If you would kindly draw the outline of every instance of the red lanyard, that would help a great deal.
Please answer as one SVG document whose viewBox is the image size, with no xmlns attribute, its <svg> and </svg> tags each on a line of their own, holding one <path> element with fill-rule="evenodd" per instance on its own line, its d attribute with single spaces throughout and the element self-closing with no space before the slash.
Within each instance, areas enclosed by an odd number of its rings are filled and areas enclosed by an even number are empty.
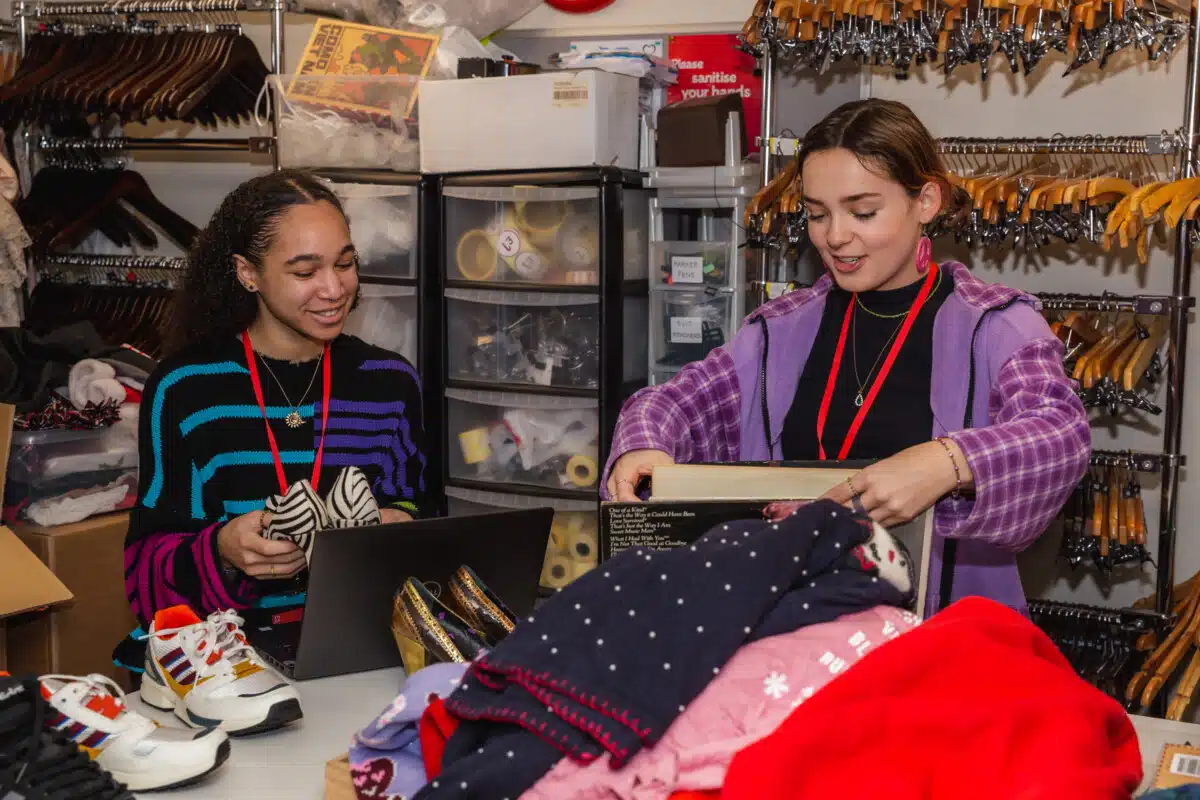
<svg viewBox="0 0 1200 800">
<path fill-rule="evenodd" d="M 248 329 L 242 336 L 247 362 L 257 402 L 262 414 L 278 480 L 281 494 L 287 494 L 288 486 L 279 449 L 267 416 L 262 387 Z M 317 490 L 323 457 L 323 453 L 330 401 L 331 367 L 330 360 L 330 347 L 326 343 L 323 356 L 323 384 L 322 425 L 319 446 L 315 457 L 311 482 L 313 490 Z"/>
<path fill-rule="evenodd" d="M 897 336 L 889 351 L 887 356 L 864 401 L 852 421 L 838 455 L 839 460 L 846 459 L 852 444 L 895 361 L 918 315 L 931 293 L 938 268 L 933 264 L 913 304 L 907 313 Z M 851 299 L 845 314 L 832 365 L 819 410 L 817 421 L 817 436 L 819 451 L 819 458 L 823 461 L 827 458 L 822 439 L 829 408 L 842 361 L 846 341 L 857 301 L 856 293 Z"/>
</svg>

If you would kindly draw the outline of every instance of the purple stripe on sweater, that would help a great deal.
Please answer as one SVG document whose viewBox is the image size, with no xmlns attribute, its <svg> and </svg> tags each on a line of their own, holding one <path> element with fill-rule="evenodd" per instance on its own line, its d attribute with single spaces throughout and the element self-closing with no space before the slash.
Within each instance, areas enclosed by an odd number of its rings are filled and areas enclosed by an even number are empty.
<svg viewBox="0 0 1200 800">
<path fill-rule="evenodd" d="M 420 387 L 420 380 L 416 371 L 408 362 L 400 360 L 367 360 L 361 364 L 360 369 L 364 371 L 397 371 L 411 376 L 415 383 Z"/>
<path fill-rule="evenodd" d="M 331 414 L 328 427 L 328 431 L 343 430 L 372 431 L 392 431 L 397 429 L 399 420 L 394 417 L 345 417 Z M 320 417 L 317 415 L 317 433 L 321 431 Z"/>
<path fill-rule="evenodd" d="M 325 436 L 325 443 L 327 450 L 337 448 L 355 450 L 366 450 L 377 449 L 391 452 L 398 446 L 397 436 L 391 433 L 371 436 L 359 434 L 331 434 Z"/>
<path fill-rule="evenodd" d="M 354 401 L 341 400 L 334 398 L 330 400 L 330 413 L 342 413 L 364 415 L 385 415 L 402 416 L 407 405 L 402 401 L 380 402 Z M 314 415 L 319 417 L 321 413 L 321 403 L 315 405 Z"/>
<path fill-rule="evenodd" d="M 365 464 L 371 464 L 379 466 L 382 471 L 382 488 L 388 495 L 395 496 L 397 492 L 396 484 L 397 460 L 392 453 L 374 452 L 326 452 L 324 459 L 326 465 L 341 467 L 354 466 L 362 468 Z"/>
</svg>

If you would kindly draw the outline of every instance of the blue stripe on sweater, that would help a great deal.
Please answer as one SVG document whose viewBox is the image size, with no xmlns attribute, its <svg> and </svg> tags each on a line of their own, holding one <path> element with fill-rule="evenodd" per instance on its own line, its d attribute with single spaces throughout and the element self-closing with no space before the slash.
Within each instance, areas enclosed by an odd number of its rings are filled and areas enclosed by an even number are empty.
<svg viewBox="0 0 1200 800">
<path fill-rule="evenodd" d="M 234 404 L 213 406 L 194 413 L 185 418 L 180 425 L 181 435 L 185 437 L 201 425 L 217 420 L 228 419 L 252 419 L 261 418 L 262 413 L 257 404 Z M 270 405 L 265 408 L 268 419 L 281 420 L 293 411 L 291 407 Z M 315 404 L 311 403 L 297 408 L 302 418 L 309 420 L 313 418 Z"/>
<path fill-rule="evenodd" d="M 249 374 L 246 367 L 233 361 L 226 361 L 180 367 L 164 375 L 159 383 L 153 399 L 150 423 L 153 455 L 152 478 L 141 504 L 146 508 L 154 508 L 163 490 L 164 484 L 163 462 L 164 452 L 163 425 L 163 412 L 167 390 L 184 379 L 195 376 L 209 376 L 231 374 Z"/>
</svg>

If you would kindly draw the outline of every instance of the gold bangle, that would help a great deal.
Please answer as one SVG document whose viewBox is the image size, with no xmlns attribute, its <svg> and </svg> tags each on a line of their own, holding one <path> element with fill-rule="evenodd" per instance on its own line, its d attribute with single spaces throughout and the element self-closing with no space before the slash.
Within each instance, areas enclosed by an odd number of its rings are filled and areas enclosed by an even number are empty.
<svg viewBox="0 0 1200 800">
<path fill-rule="evenodd" d="M 962 484 L 960 468 L 949 444 L 945 438 L 939 438 L 935 440 L 942 446 L 950 460 L 955 476 L 955 487 L 951 494 L 954 497 L 961 497 Z"/>
</svg>

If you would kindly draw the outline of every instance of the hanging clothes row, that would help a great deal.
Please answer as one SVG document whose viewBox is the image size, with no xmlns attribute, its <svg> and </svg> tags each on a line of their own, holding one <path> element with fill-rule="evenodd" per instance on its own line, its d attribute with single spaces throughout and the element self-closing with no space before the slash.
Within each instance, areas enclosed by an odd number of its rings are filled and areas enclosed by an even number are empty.
<svg viewBox="0 0 1200 800">
<path fill-rule="evenodd" d="M 140 173 L 122 169 L 74 169 L 48 167 L 37 172 L 27 195 L 18 201 L 17 209 L 33 240 L 35 256 L 40 257 L 49 252 L 63 253 L 73 250 L 93 231 L 99 231 L 117 246 L 153 248 L 158 245 L 158 236 L 145 220 L 152 222 L 183 249 L 188 248 L 199 231 L 194 225 L 164 205 L 154 194 Z"/>
<path fill-rule="evenodd" d="M 945 214 L 929 227 L 930 237 L 951 237 L 972 246 L 1037 248 L 1056 243 L 1091 242 L 1107 250 L 1132 248 L 1141 264 L 1147 263 L 1152 243 L 1167 244 L 1169 232 L 1186 220 L 1200 219 L 1200 180 L 1173 180 L 1177 165 L 1157 157 L 1173 153 L 1181 144 L 1177 133 L 1145 137 L 1085 137 L 1029 140 L 1030 147 L 1012 146 L 1013 140 L 941 140 L 938 145 L 948 166 L 954 195 Z M 792 251 L 807 246 L 807 217 L 803 204 L 799 165 L 794 157 L 747 205 L 744 221 L 751 244 Z M 794 149 L 795 140 L 771 140 L 776 147 L 786 141 Z"/>
<path fill-rule="evenodd" d="M 124 121 L 177 120 L 204 125 L 247 122 L 269 72 L 252 41 L 244 36 L 233 12 L 197 12 L 191 21 L 161 26 L 142 18 L 115 25 L 110 15 L 97 24 L 88 24 L 88 19 L 36 24 L 24 58 L 12 80 L 0 88 L 0 123 L 8 125 L 20 120 L 46 122 L 56 120 L 114 116 Z"/>
<path fill-rule="evenodd" d="M 1158 458 L 1127 452 L 1094 451 L 1091 458 L 1091 468 L 1064 508 L 1061 516 L 1064 526 L 1061 557 L 1074 569 L 1088 562 L 1106 576 L 1115 567 L 1126 565 L 1140 566 L 1151 561 L 1147 546 L 1145 513 L 1138 473 L 1150 466 L 1157 472 L 1159 464 Z"/>
<path fill-rule="evenodd" d="M 39 280 L 30 297 L 24 327 L 36 334 L 45 335 L 78 321 L 90 321 L 106 344 L 115 346 L 130 345 L 155 358 L 161 357 L 163 332 L 169 327 L 173 290 L 178 284 L 177 276 L 182 274 L 183 263 L 180 259 L 70 256 L 39 267 Z"/>
<path fill-rule="evenodd" d="M 913 66 L 939 64 L 947 76 L 963 65 L 977 64 L 986 80 L 994 57 L 1000 56 L 1011 72 L 1029 75 L 1052 50 L 1066 53 L 1071 59 L 1066 75 L 1091 62 L 1103 68 L 1114 53 L 1130 47 L 1145 51 L 1147 59 L 1153 61 L 1169 55 L 1186 39 L 1188 6 L 1177 2 L 1156 2 L 1148 7 L 1139 3 L 1103 3 L 1098 0 L 1075 0 L 1065 3 L 1004 1 L 941 3 L 820 0 L 759 0 L 740 37 L 745 48 L 757 55 L 770 48 L 789 65 L 825 71 L 836 62 L 845 61 L 892 67 L 898 77 L 906 77 Z"/>
</svg>

